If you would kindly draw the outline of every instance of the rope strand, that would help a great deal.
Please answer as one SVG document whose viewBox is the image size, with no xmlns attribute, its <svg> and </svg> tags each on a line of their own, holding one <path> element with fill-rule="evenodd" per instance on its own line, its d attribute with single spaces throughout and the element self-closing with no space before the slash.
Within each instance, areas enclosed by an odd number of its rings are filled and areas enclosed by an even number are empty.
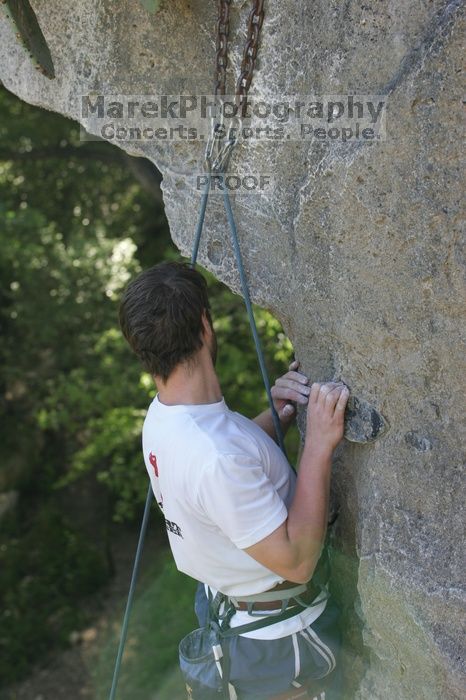
<svg viewBox="0 0 466 700">
<path fill-rule="evenodd" d="M 125 645 L 130 615 L 132 607 L 135 589 L 141 561 L 143 548 L 149 517 L 153 494 L 152 490 L 151 483 L 149 482 L 144 511 L 134 563 L 133 568 L 128 596 L 122 627 L 117 655 L 115 665 L 109 700 L 114 700 L 115 696 L 121 668 L 121 663 Z"/>
<path fill-rule="evenodd" d="M 231 203 L 228 191 L 224 184 L 223 175 L 221 173 L 220 178 L 221 185 L 223 189 L 224 204 L 230 229 L 233 248 L 240 277 L 243 295 L 253 338 L 257 357 L 261 372 L 272 416 L 277 439 L 283 453 L 287 458 L 283 432 L 279 417 L 275 408 L 271 393 L 270 382 L 260 341 L 253 311 L 239 243 L 236 225 L 231 207 Z"/>
</svg>

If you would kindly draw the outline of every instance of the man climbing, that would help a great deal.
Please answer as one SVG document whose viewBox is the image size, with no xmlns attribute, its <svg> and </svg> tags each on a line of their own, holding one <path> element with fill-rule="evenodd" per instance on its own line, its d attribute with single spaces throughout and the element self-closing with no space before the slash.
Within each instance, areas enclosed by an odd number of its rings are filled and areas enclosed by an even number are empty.
<svg viewBox="0 0 466 700">
<path fill-rule="evenodd" d="M 294 362 L 272 389 L 273 402 L 285 431 L 295 416 L 295 404 L 307 405 L 307 430 L 297 478 L 277 444 L 270 409 L 260 414 L 252 421 L 226 407 L 215 369 L 217 350 L 205 281 L 200 273 L 183 263 L 163 263 L 145 271 L 127 286 L 120 309 L 120 323 L 124 336 L 155 381 L 158 391 L 148 410 L 143 429 L 144 460 L 158 504 L 164 515 L 171 549 L 178 569 L 199 581 L 195 607 L 201 626 L 206 622 L 209 600 L 221 598 L 229 608 L 229 628 L 266 620 L 269 624 L 228 639 L 230 693 L 240 700 L 316 697 L 327 700 L 340 697 L 337 688 L 337 610 L 316 570 L 326 534 L 332 453 L 343 436 L 343 416 L 349 393 L 344 383 L 312 383 L 299 370 L 299 363 Z M 279 618 L 284 609 L 289 618 Z M 272 614 L 278 620 L 270 625 Z"/>
</svg>

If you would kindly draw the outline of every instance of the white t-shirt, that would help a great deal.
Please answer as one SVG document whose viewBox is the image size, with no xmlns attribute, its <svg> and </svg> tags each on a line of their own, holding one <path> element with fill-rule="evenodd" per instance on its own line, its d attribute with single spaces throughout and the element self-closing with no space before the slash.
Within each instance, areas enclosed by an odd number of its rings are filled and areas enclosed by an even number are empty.
<svg viewBox="0 0 466 700">
<path fill-rule="evenodd" d="M 284 579 L 259 563 L 243 550 L 268 536 L 286 520 L 289 506 L 294 496 L 296 477 L 279 447 L 256 423 L 229 409 L 224 400 L 210 404 L 180 405 L 169 406 L 161 403 L 157 395 L 149 407 L 143 428 L 143 449 L 145 462 L 155 496 L 164 516 L 170 545 L 178 570 L 210 586 L 214 593 L 218 590 L 232 596 L 250 595 L 268 590 Z M 319 616 L 325 607 L 324 602 L 290 619 L 246 635 L 256 638 L 278 638 L 302 629 Z M 232 619 L 231 627 L 253 620 L 246 611 L 238 611 Z"/>
</svg>

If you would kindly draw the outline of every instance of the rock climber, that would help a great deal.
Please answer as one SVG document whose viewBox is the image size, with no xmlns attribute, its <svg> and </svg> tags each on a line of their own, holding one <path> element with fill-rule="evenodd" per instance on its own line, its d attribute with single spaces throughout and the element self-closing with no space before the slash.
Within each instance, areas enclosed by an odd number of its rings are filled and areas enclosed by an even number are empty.
<svg viewBox="0 0 466 700">
<path fill-rule="evenodd" d="M 210 603 L 219 592 L 231 609 L 230 628 L 268 619 L 269 625 L 229 638 L 229 679 L 232 696 L 242 700 L 311 697 L 328 700 L 339 697 L 338 611 L 325 586 L 315 582 L 327 527 L 332 453 L 343 437 L 344 413 L 350 391 L 342 382 L 311 383 L 295 360 L 284 375 L 277 379 L 272 389 L 273 402 L 285 432 L 295 417 L 297 404 L 307 408 L 307 429 L 297 477 L 277 444 L 270 408 L 251 420 L 227 408 L 216 372 L 217 345 L 204 276 L 186 263 L 165 262 L 144 271 L 127 286 L 120 308 L 120 325 L 126 340 L 154 379 L 158 392 L 148 409 L 143 428 L 143 450 L 145 463 L 158 505 L 162 510 L 176 567 L 199 582 L 194 606 L 201 626 L 206 623 Z M 278 619 L 283 607 L 294 614 L 286 619 Z M 277 615 L 277 621 L 271 624 L 270 615 Z"/>
</svg>

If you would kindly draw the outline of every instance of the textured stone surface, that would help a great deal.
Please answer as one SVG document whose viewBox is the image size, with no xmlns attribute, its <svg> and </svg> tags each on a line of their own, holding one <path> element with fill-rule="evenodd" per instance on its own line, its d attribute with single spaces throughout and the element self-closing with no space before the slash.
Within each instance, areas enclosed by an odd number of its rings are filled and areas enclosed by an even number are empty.
<svg viewBox="0 0 466 700">
<path fill-rule="evenodd" d="M 270 308 L 282 321 L 306 370 L 316 381 L 341 376 L 359 398 L 369 401 L 387 417 L 391 430 L 380 440 L 364 446 L 345 443 L 336 459 L 335 494 L 341 509 L 335 532 L 337 587 L 347 618 L 347 698 L 425 700 L 463 697 L 464 678 L 464 570 L 462 560 L 464 497 L 461 486 L 461 426 L 464 412 L 461 309 L 464 302 L 460 234 L 461 73 L 460 66 L 463 9 L 460 2 L 399 0 L 368 3 L 328 0 L 305 3 L 278 0 L 268 4 L 260 61 L 251 92 L 264 96 L 287 94 L 387 94 L 387 139 L 371 146 L 310 142 L 270 142 L 238 147 L 231 168 L 274 174 L 274 187 L 264 197 L 236 197 L 234 207 L 254 301 Z M 52 82 L 34 70 L 6 18 L 1 20 L 1 79 L 8 88 L 29 102 L 78 119 L 80 94 L 91 92 L 174 94 L 211 91 L 215 2 L 171 0 L 153 17 L 136 2 L 33 0 L 33 5 L 51 50 L 57 77 Z M 133 145 L 130 152 L 148 155 L 162 171 L 165 203 L 173 237 L 185 255 L 191 248 L 199 195 L 186 184 L 186 177 L 200 170 L 204 146 L 196 142 Z M 219 197 L 209 206 L 199 260 L 235 290 L 240 289 Z M 232 47 L 242 45 L 248 2 L 233 0 L 231 13 Z M 239 53 L 232 49 L 232 64 L 237 70 Z"/>
</svg>

